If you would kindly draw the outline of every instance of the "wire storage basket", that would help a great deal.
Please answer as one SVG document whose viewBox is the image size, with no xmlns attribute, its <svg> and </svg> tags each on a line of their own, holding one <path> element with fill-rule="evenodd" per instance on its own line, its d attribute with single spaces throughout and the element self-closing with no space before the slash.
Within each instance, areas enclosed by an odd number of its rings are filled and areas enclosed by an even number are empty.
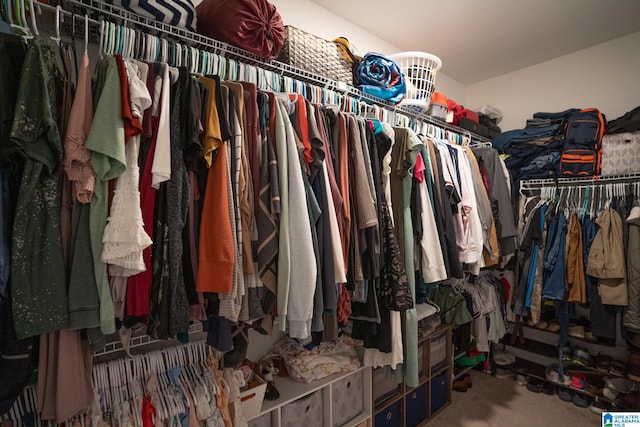
<svg viewBox="0 0 640 427">
<path fill-rule="evenodd" d="M 285 25 L 285 42 L 277 60 L 313 73 L 321 75 L 337 81 L 352 84 L 353 78 L 352 70 L 353 65 L 336 43 L 321 38 L 289 25 Z"/>
<path fill-rule="evenodd" d="M 399 67 L 405 76 L 407 91 L 401 105 L 412 107 L 424 112 L 428 109 L 432 93 L 435 91 L 435 80 L 437 72 L 442 66 L 442 62 L 440 58 L 432 54 L 416 51 L 410 51 L 394 54 L 389 56 Z"/>
</svg>

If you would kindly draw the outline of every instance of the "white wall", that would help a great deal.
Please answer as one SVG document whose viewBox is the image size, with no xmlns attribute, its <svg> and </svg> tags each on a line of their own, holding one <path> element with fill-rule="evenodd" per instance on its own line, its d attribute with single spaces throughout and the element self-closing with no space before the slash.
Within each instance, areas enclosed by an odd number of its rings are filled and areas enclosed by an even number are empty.
<svg viewBox="0 0 640 427">
<path fill-rule="evenodd" d="M 640 31 L 633 34 L 588 48 L 545 62 L 478 83 L 466 86 L 466 107 L 475 108 L 488 104 L 503 110 L 504 118 L 500 124 L 502 131 L 524 127 L 526 119 L 531 117 L 537 111 L 555 112 L 574 107 L 581 108 L 596 107 L 605 114 L 609 121 L 640 105 Z"/>
<path fill-rule="evenodd" d="M 376 52 L 388 55 L 402 51 L 401 49 L 387 42 L 338 15 L 309 0 L 270 0 L 276 7 L 282 18 L 285 25 L 290 25 L 327 40 L 331 40 L 342 36 L 347 38 L 360 55 L 369 52 Z M 436 78 L 436 90 L 442 92 L 462 105 L 465 96 L 464 85 L 440 72 Z"/>
</svg>

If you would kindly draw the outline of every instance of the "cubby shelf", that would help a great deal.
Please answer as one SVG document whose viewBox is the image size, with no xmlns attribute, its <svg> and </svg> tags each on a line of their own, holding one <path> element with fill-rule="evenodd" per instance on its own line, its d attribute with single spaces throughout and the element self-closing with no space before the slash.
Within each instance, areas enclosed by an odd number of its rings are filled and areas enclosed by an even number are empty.
<svg viewBox="0 0 640 427">
<path fill-rule="evenodd" d="M 417 387 L 410 387 L 404 382 L 398 383 L 396 377 L 386 377 L 383 369 L 373 370 L 372 388 L 374 399 L 373 406 L 374 418 L 374 426 L 383 426 L 412 427 L 423 426 L 432 421 L 437 414 L 450 404 L 451 398 L 451 388 L 453 372 L 453 360 L 451 327 L 442 325 L 427 335 L 418 340 L 419 360 L 419 381 Z M 387 398 L 378 398 L 385 395 Z"/>
</svg>

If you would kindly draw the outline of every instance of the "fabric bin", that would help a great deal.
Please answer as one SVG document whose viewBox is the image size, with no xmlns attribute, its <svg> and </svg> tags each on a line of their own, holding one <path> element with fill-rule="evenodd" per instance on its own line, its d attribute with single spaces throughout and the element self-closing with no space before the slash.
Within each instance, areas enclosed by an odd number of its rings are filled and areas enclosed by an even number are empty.
<svg viewBox="0 0 640 427">
<path fill-rule="evenodd" d="M 447 347 L 446 349 L 447 339 L 447 333 L 443 333 L 439 335 L 430 339 L 430 365 L 431 369 L 437 368 L 444 365 L 446 363 Z"/>
<path fill-rule="evenodd" d="M 447 376 L 446 372 L 443 374 L 432 378 L 431 383 L 431 415 L 437 411 L 447 402 L 448 398 L 449 388 L 447 382 Z"/>
<path fill-rule="evenodd" d="M 386 374 L 386 369 L 383 368 L 373 369 L 372 380 L 372 389 L 374 404 L 378 404 L 398 394 L 399 392 L 399 385 L 395 374 L 388 376 Z"/>
<path fill-rule="evenodd" d="M 348 376 L 338 381 L 331 385 L 332 389 L 332 411 L 333 425 L 337 427 L 345 424 L 360 415 L 363 411 L 363 375 L 361 371 Z"/>
<path fill-rule="evenodd" d="M 638 172 L 640 172 L 640 132 L 628 133 L 623 133 L 608 135 L 604 135 L 602 142 L 602 166 L 601 175 L 607 176 L 628 174 Z"/>
<path fill-rule="evenodd" d="M 286 405 L 281 408 L 281 427 L 324 427 L 323 418 L 323 408 L 322 389 Z"/>
<path fill-rule="evenodd" d="M 271 427 L 272 425 L 272 415 L 271 413 L 267 413 L 260 416 L 249 421 L 248 422 L 248 427 Z"/>
<path fill-rule="evenodd" d="M 375 427 L 395 427 L 400 425 L 400 402 L 396 402 L 383 411 L 382 411 L 375 415 L 374 422 Z"/>
<path fill-rule="evenodd" d="M 418 425 L 428 417 L 428 389 L 427 391 L 428 384 L 423 384 L 423 385 L 408 392 L 406 396 L 405 417 L 405 427 L 414 427 Z"/>
</svg>

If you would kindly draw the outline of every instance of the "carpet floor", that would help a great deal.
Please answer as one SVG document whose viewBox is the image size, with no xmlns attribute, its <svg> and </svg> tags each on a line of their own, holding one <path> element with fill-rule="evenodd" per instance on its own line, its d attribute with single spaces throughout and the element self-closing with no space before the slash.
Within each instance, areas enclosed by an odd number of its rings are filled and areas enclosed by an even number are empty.
<svg viewBox="0 0 640 427">
<path fill-rule="evenodd" d="M 601 426 L 601 416 L 588 409 L 578 407 L 571 403 L 560 400 L 558 396 L 531 392 L 524 386 L 520 386 L 512 378 L 500 379 L 472 370 L 471 374 L 473 387 L 466 392 L 459 392 L 453 391 L 452 403 L 431 421 L 428 425 L 454 427 L 578 427 Z"/>
</svg>

